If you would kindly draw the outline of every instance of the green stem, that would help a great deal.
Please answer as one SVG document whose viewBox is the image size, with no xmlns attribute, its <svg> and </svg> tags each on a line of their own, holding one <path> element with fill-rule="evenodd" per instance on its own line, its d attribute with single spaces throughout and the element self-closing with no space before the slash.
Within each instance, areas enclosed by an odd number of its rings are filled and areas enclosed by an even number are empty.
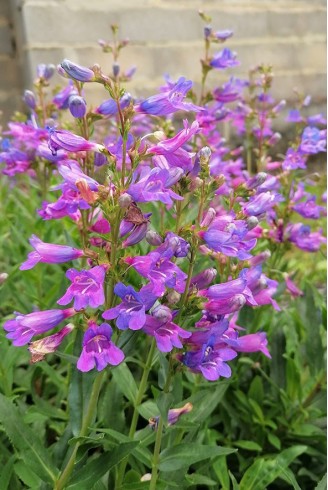
<svg viewBox="0 0 328 490">
<path fill-rule="evenodd" d="M 196 259 L 196 255 L 194 247 L 192 245 L 191 250 L 191 255 L 189 264 L 188 273 L 185 289 L 183 295 L 181 299 L 179 312 L 175 319 L 175 322 L 178 322 L 180 319 L 188 297 L 190 285 L 192 277 L 194 265 Z"/>
<path fill-rule="evenodd" d="M 82 422 L 82 426 L 79 434 L 79 438 L 84 437 L 87 433 L 92 420 L 96 412 L 98 400 L 105 371 L 100 371 L 102 372 L 98 373 L 95 379 L 91 394 L 89 403 L 88 408 L 83 418 Z M 54 490 L 60 490 L 64 489 L 66 484 L 70 477 L 73 471 L 76 457 L 78 449 L 80 445 L 80 441 L 77 441 L 74 447 L 66 466 L 61 475 L 55 484 Z"/>
<path fill-rule="evenodd" d="M 134 410 L 130 427 L 129 434 L 129 438 L 133 439 L 136 431 L 139 415 L 138 408 L 142 401 L 145 392 L 147 388 L 148 378 L 151 368 L 156 345 L 155 339 L 153 339 L 151 345 L 146 362 L 140 383 L 135 403 Z M 118 471 L 118 474 L 115 487 L 115 490 L 119 490 L 122 485 L 128 460 L 126 457 L 120 464 Z"/>
</svg>

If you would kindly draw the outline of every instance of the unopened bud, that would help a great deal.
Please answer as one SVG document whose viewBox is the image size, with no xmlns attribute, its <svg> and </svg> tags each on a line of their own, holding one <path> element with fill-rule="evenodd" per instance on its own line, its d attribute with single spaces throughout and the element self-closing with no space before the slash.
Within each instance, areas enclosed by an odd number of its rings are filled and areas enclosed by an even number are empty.
<svg viewBox="0 0 328 490">
<path fill-rule="evenodd" d="M 36 103 L 35 96 L 33 92 L 29 90 L 25 90 L 23 98 L 23 100 L 28 107 L 33 110 L 36 108 Z"/>
<path fill-rule="evenodd" d="M 0 273 L 0 284 L 3 284 L 8 277 L 8 274 L 6 273 Z"/>
<path fill-rule="evenodd" d="M 86 102 L 84 98 L 78 95 L 71 95 L 69 99 L 68 106 L 69 104 L 69 109 L 73 117 L 78 118 L 83 118 L 86 112 Z"/>
<path fill-rule="evenodd" d="M 203 183 L 203 180 L 201 178 L 197 177 L 196 178 L 192 180 L 190 186 L 190 190 L 193 191 L 201 187 Z"/>
<path fill-rule="evenodd" d="M 265 181 L 267 177 L 267 174 L 264 172 L 259 172 L 258 174 L 251 178 L 246 182 L 246 185 L 248 189 L 254 189 L 263 184 Z"/>
<path fill-rule="evenodd" d="M 181 297 L 181 294 L 174 290 L 173 290 L 169 292 L 166 297 L 168 303 L 172 305 L 173 305 L 179 302 Z"/>
<path fill-rule="evenodd" d="M 251 216 L 246 220 L 247 228 L 249 231 L 256 227 L 257 226 L 259 222 L 257 218 L 255 216 Z"/>
<path fill-rule="evenodd" d="M 124 208 L 128 208 L 128 206 L 132 203 L 132 199 L 130 195 L 126 193 L 123 193 L 118 199 L 118 203 L 120 207 L 124 209 Z"/>
<path fill-rule="evenodd" d="M 249 261 L 250 265 L 254 267 L 260 264 L 261 264 L 270 258 L 271 254 L 272 253 L 268 250 L 262 252 L 256 256 L 250 258 Z"/>
<path fill-rule="evenodd" d="M 78 81 L 83 82 L 89 82 L 94 81 L 95 77 L 95 73 L 91 69 L 74 63 L 69 60 L 65 59 L 61 64 L 61 66 L 69 76 L 71 78 Z"/>
<path fill-rule="evenodd" d="M 51 64 L 39 64 L 37 68 L 37 73 L 39 78 L 41 78 L 45 80 L 49 80 L 53 75 L 55 71 L 55 65 Z"/>
<path fill-rule="evenodd" d="M 120 69 L 120 65 L 117 63 L 113 63 L 113 64 L 112 68 L 114 77 L 117 77 L 119 75 Z"/>
<path fill-rule="evenodd" d="M 94 165 L 98 167 L 100 167 L 104 165 L 108 162 L 106 155 L 105 155 L 102 153 L 95 152 L 94 157 Z"/>
<path fill-rule="evenodd" d="M 199 156 L 201 164 L 205 164 L 209 162 L 211 155 L 211 150 L 208 146 L 204 146 L 199 152 Z"/>
<path fill-rule="evenodd" d="M 157 232 L 150 230 L 146 232 L 146 240 L 150 245 L 157 246 L 161 245 L 163 243 L 163 239 L 162 238 Z"/>
<path fill-rule="evenodd" d="M 215 278 L 217 274 L 217 270 L 213 268 L 209 268 L 196 275 L 191 279 L 190 286 L 195 286 L 199 289 L 204 289 L 212 283 L 212 282 Z"/>
<path fill-rule="evenodd" d="M 172 320 L 172 314 L 171 310 L 167 307 L 163 305 L 159 305 L 152 311 L 152 315 L 158 320 L 162 323 L 166 323 Z"/>
<path fill-rule="evenodd" d="M 200 224 L 201 227 L 208 227 L 215 217 L 216 216 L 216 212 L 214 208 L 209 208 Z"/>
<path fill-rule="evenodd" d="M 212 32 L 212 27 L 209 25 L 208 25 L 204 27 L 204 36 L 206 39 L 209 38 Z"/>
<path fill-rule="evenodd" d="M 270 138 L 268 142 L 269 145 L 274 145 L 278 143 L 281 139 L 282 137 L 280 133 L 277 132 L 273 134 Z"/>
</svg>

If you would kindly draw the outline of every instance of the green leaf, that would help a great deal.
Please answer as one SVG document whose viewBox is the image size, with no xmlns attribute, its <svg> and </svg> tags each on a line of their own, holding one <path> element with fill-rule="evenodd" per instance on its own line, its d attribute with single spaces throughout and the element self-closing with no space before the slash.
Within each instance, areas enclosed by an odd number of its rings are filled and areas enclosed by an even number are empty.
<svg viewBox="0 0 328 490">
<path fill-rule="evenodd" d="M 252 451 L 262 451 L 262 447 L 257 443 L 253 441 L 245 440 L 239 440 L 235 442 L 234 441 L 234 445 L 243 449 L 249 450 Z"/>
<path fill-rule="evenodd" d="M 230 481 L 228 469 L 227 464 L 227 458 L 224 456 L 220 457 L 218 457 L 214 463 L 213 462 L 212 467 L 216 475 L 224 490 L 229 490 L 230 488 Z"/>
<path fill-rule="evenodd" d="M 13 471 L 14 467 L 14 463 L 16 459 L 16 455 L 12 455 L 6 463 L 1 469 L 0 478 L 0 489 L 3 490 L 7 490 Z"/>
<path fill-rule="evenodd" d="M 180 444 L 178 445 L 164 450 L 160 455 L 160 460 L 159 469 L 162 471 L 173 471 L 187 467 L 199 461 L 206 459 L 229 454 L 236 452 L 236 449 L 220 447 L 221 446 L 214 446 L 190 444 Z"/>
<path fill-rule="evenodd" d="M 29 488 L 36 489 L 40 488 L 41 483 L 42 481 L 29 467 L 29 466 L 22 461 L 18 461 L 18 462 L 14 464 L 14 470 L 16 474 Z"/>
<path fill-rule="evenodd" d="M 233 490 L 240 490 L 240 488 L 235 477 L 234 476 L 231 472 L 230 470 L 229 473 L 229 474 L 231 481 L 233 485 Z"/>
<path fill-rule="evenodd" d="M 272 446 L 279 450 L 281 449 L 281 442 L 279 438 L 277 436 L 272 433 L 268 432 L 267 436 L 268 438 L 268 440 Z"/>
<path fill-rule="evenodd" d="M 315 488 L 315 490 L 327 490 L 327 472 L 320 481 Z"/>
<path fill-rule="evenodd" d="M 74 474 L 68 487 L 68 490 L 88 490 L 103 476 L 123 460 L 126 456 L 130 454 L 133 449 L 140 444 L 139 441 L 131 441 L 133 442 L 123 443 L 119 445 L 111 451 L 105 453 L 88 463 L 81 469 Z"/>
<path fill-rule="evenodd" d="M 195 473 L 190 475 L 186 475 L 185 479 L 189 484 L 188 486 L 196 485 L 217 486 L 217 482 L 207 477 L 207 476 Z"/>
<path fill-rule="evenodd" d="M 169 409 L 173 401 L 173 396 L 171 393 L 167 393 L 161 392 L 156 401 L 158 409 L 159 409 L 160 415 L 163 419 L 165 425 L 167 422 Z"/>
<path fill-rule="evenodd" d="M 255 461 L 246 471 L 240 483 L 240 490 L 262 490 L 278 478 L 281 474 L 291 463 L 295 459 L 301 454 L 307 450 L 307 446 L 294 446 L 283 451 L 280 454 L 273 458 L 267 459 L 262 458 Z"/>
<path fill-rule="evenodd" d="M 122 363 L 114 369 L 113 369 L 112 373 L 113 379 L 114 377 L 115 382 L 125 397 L 135 405 L 138 391 L 138 388 L 136 384 L 133 376 L 126 363 Z"/>
<path fill-rule="evenodd" d="M 52 482 L 56 479 L 56 475 L 58 471 L 51 460 L 48 452 L 45 448 L 35 432 L 30 429 L 23 421 L 21 412 L 12 402 L 0 394 L 0 419 L 11 442 L 31 470 L 44 481 Z"/>
</svg>

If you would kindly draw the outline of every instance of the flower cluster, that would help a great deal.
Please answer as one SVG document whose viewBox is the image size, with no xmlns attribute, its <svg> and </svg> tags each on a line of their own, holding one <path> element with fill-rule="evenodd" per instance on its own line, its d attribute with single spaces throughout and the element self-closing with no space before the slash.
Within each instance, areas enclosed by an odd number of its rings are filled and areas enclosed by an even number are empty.
<svg viewBox="0 0 328 490">
<path fill-rule="evenodd" d="M 175 362 L 211 381 L 231 376 L 230 362 L 240 353 L 260 352 L 270 358 L 266 334 L 257 326 L 257 333 L 248 334 L 237 324 L 239 311 L 244 307 L 258 308 L 264 305 L 279 309 L 275 296 L 281 278 L 292 295 L 302 294 L 288 274 L 277 276 L 270 264 L 272 252 L 281 257 L 292 245 L 308 252 L 316 252 L 325 240 L 320 229 L 315 231 L 298 219 L 317 220 L 326 210 L 309 190 L 312 182 L 302 174 L 309 156 L 325 151 L 324 118 L 320 115 L 304 118 L 300 111 L 309 101 L 300 100 L 299 108 L 289 113 L 288 120 L 298 125 L 298 131 L 282 159 L 272 162 L 272 150 L 281 137 L 272 127 L 285 101 L 276 102 L 269 93 L 273 77 L 270 68 L 263 66 L 255 68 L 249 81 L 231 77 L 222 86 L 206 91 L 206 78 L 212 70 L 224 70 L 238 65 L 237 54 L 226 48 L 211 55 L 210 45 L 224 42 L 232 36 L 231 30 L 214 32 L 208 24 L 204 30 L 206 55 L 201 61 L 203 73 L 202 91 L 198 100 L 192 89 L 193 82 L 182 77 L 175 81 L 168 78 L 157 94 L 145 99 L 138 99 L 120 87 L 133 76 L 133 70 L 122 73 L 116 59 L 124 41 L 112 47 L 104 41 L 100 42 L 103 50 L 115 54 L 112 74 L 104 74 L 98 65 L 88 68 L 64 59 L 57 71 L 69 80 L 66 86 L 45 102 L 45 95 L 54 67 L 46 65 L 39 66 L 35 92 L 26 91 L 24 97 L 30 115 L 25 122 L 11 122 L 2 139 L 0 157 L 4 174 L 14 178 L 23 172 L 40 181 L 43 201 L 38 212 L 44 221 L 69 218 L 80 234 L 80 243 L 76 246 L 46 243 L 34 235 L 29 239 L 33 249 L 20 267 L 22 271 L 40 266 L 38 262 L 56 264 L 78 261 L 74 268 L 67 269 L 68 288 L 56 303 L 71 307 L 16 315 L 3 326 L 16 346 L 29 345 L 33 363 L 55 351 L 73 328 L 83 328 L 83 339 L 77 368 L 84 371 L 118 365 L 125 358 L 120 338 L 122 331 L 136 331 L 163 353 L 172 353 Z M 110 95 L 95 109 L 89 108 L 83 92 L 83 83 L 101 83 Z M 222 123 L 229 123 L 246 145 L 231 148 L 222 135 Z M 172 119 L 177 112 L 183 117 L 183 128 L 173 130 Z M 69 111 L 74 121 L 64 127 L 61 122 L 65 111 Z M 48 336 L 42 336 L 69 318 L 72 322 Z M 48 192 L 50 183 L 59 195 L 51 200 Z"/>
</svg>

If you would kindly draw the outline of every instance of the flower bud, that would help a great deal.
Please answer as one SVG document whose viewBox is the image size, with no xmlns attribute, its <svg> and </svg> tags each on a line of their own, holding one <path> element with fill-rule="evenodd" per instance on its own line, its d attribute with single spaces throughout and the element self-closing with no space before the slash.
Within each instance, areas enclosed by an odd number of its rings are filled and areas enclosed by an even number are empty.
<svg viewBox="0 0 328 490">
<path fill-rule="evenodd" d="M 51 64 L 39 64 L 37 68 L 37 73 L 39 78 L 41 78 L 45 80 L 49 80 L 53 75 L 55 71 L 55 65 Z"/>
<path fill-rule="evenodd" d="M 258 174 L 251 178 L 246 182 L 246 185 L 248 189 L 254 189 L 263 184 L 265 181 L 267 177 L 267 174 L 264 172 L 259 172 Z"/>
<path fill-rule="evenodd" d="M 208 227 L 216 216 L 216 212 L 214 208 L 209 208 L 200 224 L 201 227 Z"/>
<path fill-rule="evenodd" d="M 93 71 L 91 69 L 74 63 L 69 60 L 65 59 L 61 64 L 61 66 L 69 76 L 71 78 L 75 80 L 77 80 L 81 82 L 90 82 L 95 80 L 95 75 Z"/>
<path fill-rule="evenodd" d="M 123 193 L 118 199 L 118 203 L 121 208 L 126 208 L 132 203 L 132 199 L 130 195 L 126 193 Z"/>
<path fill-rule="evenodd" d="M 94 164 L 96 167 L 100 167 L 104 165 L 108 162 L 107 159 L 106 155 L 105 155 L 102 153 L 98 153 L 96 152 L 94 156 Z"/>
<path fill-rule="evenodd" d="M 8 274 L 6 273 L 0 273 L 0 285 L 3 284 L 8 277 Z"/>
<path fill-rule="evenodd" d="M 33 110 L 35 110 L 36 106 L 36 102 L 34 93 L 33 92 L 29 90 L 25 90 L 23 98 L 23 100 L 28 107 Z"/>
<path fill-rule="evenodd" d="M 150 245 L 157 246 L 161 245 L 163 242 L 163 240 L 161 236 L 156 232 L 152 230 L 148 230 L 146 234 L 146 240 Z"/>
<path fill-rule="evenodd" d="M 282 137 L 280 133 L 279 132 L 275 132 L 270 138 L 268 142 L 269 145 L 274 145 L 278 143 L 281 139 Z"/>
<path fill-rule="evenodd" d="M 190 190 L 193 191 L 201 187 L 203 183 L 203 180 L 201 178 L 197 177 L 196 178 L 192 180 L 190 186 Z"/>
<path fill-rule="evenodd" d="M 78 118 L 83 118 L 86 112 L 86 102 L 84 98 L 78 95 L 71 95 L 69 99 L 68 106 L 69 104 L 69 109 L 73 117 Z"/>
<path fill-rule="evenodd" d="M 113 63 L 112 69 L 113 71 L 113 76 L 116 77 L 119 75 L 120 69 L 120 65 L 117 63 Z"/>
<path fill-rule="evenodd" d="M 167 307 L 163 305 L 159 305 L 152 311 L 152 315 L 158 320 L 163 323 L 166 323 L 172 320 L 172 314 L 171 310 Z"/>
<path fill-rule="evenodd" d="M 212 32 L 212 27 L 209 25 L 208 25 L 204 27 L 204 36 L 206 39 L 209 38 Z"/>
<path fill-rule="evenodd" d="M 204 146 L 199 152 L 199 156 L 201 164 L 205 164 L 209 162 L 211 155 L 211 150 L 208 146 Z"/>
<path fill-rule="evenodd" d="M 211 283 L 215 278 L 217 274 L 217 273 L 216 269 L 212 268 L 208 268 L 193 277 L 192 277 L 191 281 L 190 286 L 195 286 L 199 289 L 204 289 L 210 285 Z"/>
<path fill-rule="evenodd" d="M 251 216 L 246 220 L 247 228 L 249 231 L 256 227 L 257 226 L 259 222 L 257 218 L 255 216 Z"/>
<path fill-rule="evenodd" d="M 257 265 L 261 264 L 270 258 L 271 254 L 272 253 L 268 250 L 262 252 L 256 256 L 251 257 L 249 260 L 250 265 L 253 267 L 257 266 Z"/>
<path fill-rule="evenodd" d="M 180 298 L 181 298 L 181 294 L 174 290 L 172 290 L 167 294 L 166 298 L 169 304 L 173 305 L 179 302 Z"/>
</svg>

